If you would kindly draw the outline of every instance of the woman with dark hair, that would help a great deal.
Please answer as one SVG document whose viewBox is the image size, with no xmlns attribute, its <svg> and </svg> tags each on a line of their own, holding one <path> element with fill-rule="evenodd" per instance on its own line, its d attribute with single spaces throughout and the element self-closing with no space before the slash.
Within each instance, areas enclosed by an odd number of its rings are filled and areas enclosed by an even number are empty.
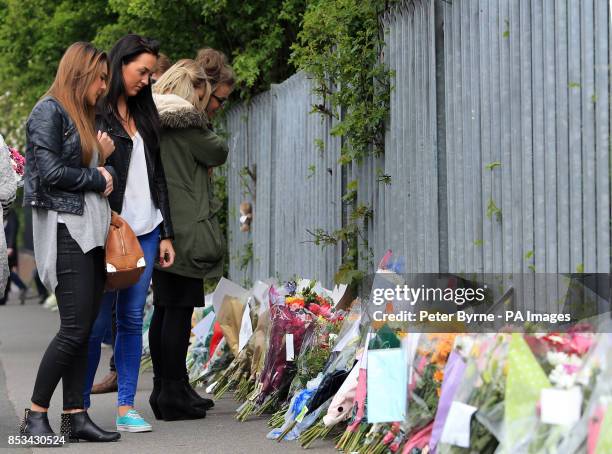
<svg viewBox="0 0 612 454">
<path fill-rule="evenodd" d="M 33 108 L 26 125 L 26 162 L 24 204 L 32 206 L 34 247 L 39 275 L 47 288 L 56 294 L 60 317 L 60 329 L 47 348 L 39 367 L 31 400 L 31 409 L 27 409 L 19 433 L 24 436 L 53 436 L 47 415 L 51 398 L 60 380 L 63 386 L 62 434 L 72 441 L 114 441 L 120 438 L 120 433 L 103 431 L 91 421 L 85 409 L 82 392 L 85 382 L 88 341 L 92 325 L 97 316 L 104 287 L 104 246 L 109 227 L 111 213 L 107 197 L 113 190 L 115 169 L 104 165 L 115 148 L 108 135 L 95 130 L 95 104 L 105 90 L 108 73 L 107 55 L 87 43 L 80 42 L 69 46 L 60 62 L 55 79 L 45 97 Z"/>
<path fill-rule="evenodd" d="M 88 372 L 84 395 L 85 406 L 90 407 L 90 394 L 100 357 L 101 344 L 112 313 L 112 305 L 116 304 L 117 331 L 114 352 L 118 383 L 118 401 L 117 430 L 133 432 L 146 432 L 152 430 L 151 425 L 142 418 L 134 408 L 134 398 L 136 393 L 142 349 L 142 334 L 143 312 L 154 263 L 157 256 L 162 269 L 171 266 L 175 255 L 171 240 L 173 235 L 165 176 L 160 155 L 159 118 L 152 96 L 150 78 L 157 61 L 159 46 L 157 42 L 134 34 L 129 34 L 120 39 L 109 53 L 111 77 L 108 93 L 100 102 L 97 120 L 100 129 L 108 133 L 115 143 L 115 151 L 109 162 L 117 171 L 116 189 L 109 198 L 110 206 L 126 220 L 137 236 L 145 256 L 146 268 L 138 283 L 127 289 L 105 293 L 102 303 L 100 313 L 92 331 L 89 345 Z"/>
</svg>

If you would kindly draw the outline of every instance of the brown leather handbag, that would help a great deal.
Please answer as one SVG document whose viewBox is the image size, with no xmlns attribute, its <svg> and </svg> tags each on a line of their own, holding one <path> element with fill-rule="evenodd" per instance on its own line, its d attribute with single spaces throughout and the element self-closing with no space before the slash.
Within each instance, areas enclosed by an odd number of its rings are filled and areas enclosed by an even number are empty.
<svg viewBox="0 0 612 454">
<path fill-rule="evenodd" d="M 111 215 L 111 221 L 105 248 L 106 276 L 106 290 L 117 290 L 127 288 L 137 283 L 144 271 L 146 265 L 143 251 L 137 238 L 134 232 L 129 225 L 123 218 L 113 211 Z"/>
</svg>

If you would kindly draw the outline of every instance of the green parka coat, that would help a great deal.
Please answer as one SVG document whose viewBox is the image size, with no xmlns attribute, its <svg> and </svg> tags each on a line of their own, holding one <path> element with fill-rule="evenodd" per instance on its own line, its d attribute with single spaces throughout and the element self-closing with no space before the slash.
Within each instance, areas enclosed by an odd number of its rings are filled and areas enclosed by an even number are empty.
<svg viewBox="0 0 612 454">
<path fill-rule="evenodd" d="M 161 134 L 161 156 L 169 193 L 170 211 L 174 226 L 174 237 L 173 244 L 176 254 L 175 262 L 171 267 L 162 270 L 188 277 L 199 278 L 217 278 L 222 276 L 226 242 L 216 214 L 222 207 L 221 202 L 213 196 L 212 185 L 208 172 L 209 168 L 221 165 L 226 161 L 229 151 L 225 142 L 210 129 L 205 113 L 197 111 L 191 103 L 176 95 L 163 95 L 155 94 L 154 99 L 159 112 L 162 129 Z"/>
</svg>

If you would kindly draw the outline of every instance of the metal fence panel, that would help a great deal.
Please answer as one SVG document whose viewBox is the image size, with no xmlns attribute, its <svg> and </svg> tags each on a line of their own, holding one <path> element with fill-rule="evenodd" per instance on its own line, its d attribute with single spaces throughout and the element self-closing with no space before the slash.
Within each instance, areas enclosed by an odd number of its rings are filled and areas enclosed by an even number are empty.
<svg viewBox="0 0 612 454">
<path fill-rule="evenodd" d="M 231 148 L 227 174 L 230 218 L 230 276 L 236 280 L 297 275 L 322 279 L 328 286 L 341 262 L 342 250 L 339 245 L 323 248 L 313 245 L 306 229 L 332 232 L 346 224 L 348 214 L 342 200 L 351 179 L 359 181 L 358 201 L 372 208 L 374 217 L 367 222 L 365 238 L 374 255 L 360 264 L 370 270 L 389 247 L 406 258 L 408 272 L 433 272 L 610 272 L 610 147 L 611 111 L 610 92 L 611 35 L 609 0 L 565 0 L 545 3 L 539 0 L 405 0 L 384 15 L 385 45 L 382 59 L 394 73 L 384 155 L 370 157 L 343 170 L 339 163 L 341 141 L 329 133 L 336 119 L 309 114 L 312 105 L 322 102 L 312 94 L 312 82 L 301 72 L 245 105 L 234 107 L 226 116 Z M 248 234 L 240 232 L 237 216 L 240 201 L 250 200 L 238 171 L 246 166 L 257 166 L 253 230 Z M 252 241 L 254 260 L 241 270 L 241 253 Z M 522 290 L 528 302 L 539 298 L 533 282 L 526 282 Z M 383 174 L 392 177 L 390 186 L 381 181 Z"/>
</svg>

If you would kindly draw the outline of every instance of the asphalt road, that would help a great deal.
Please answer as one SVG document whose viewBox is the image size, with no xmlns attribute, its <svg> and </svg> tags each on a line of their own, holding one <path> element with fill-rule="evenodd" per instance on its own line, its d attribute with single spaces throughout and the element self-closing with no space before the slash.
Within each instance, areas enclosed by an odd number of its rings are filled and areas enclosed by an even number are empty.
<svg viewBox="0 0 612 454">
<path fill-rule="evenodd" d="M 122 438 L 118 443 L 104 444 L 82 442 L 61 448 L 74 452 L 86 452 L 90 454 L 117 452 L 136 453 L 250 453 L 263 452 L 267 454 L 284 453 L 335 453 L 332 441 L 318 441 L 307 452 L 294 442 L 279 443 L 265 439 L 268 428 L 265 419 L 253 419 L 241 424 L 233 418 L 238 405 L 232 398 L 225 398 L 217 402 L 204 420 L 173 422 L 156 421 L 148 404 L 148 397 L 152 388 L 152 374 L 146 371 L 140 378 L 135 408 L 153 425 L 153 432 L 140 434 L 122 433 Z M 7 447 L 8 434 L 16 434 L 19 421 L 29 403 L 38 365 L 46 346 L 59 327 L 59 315 L 38 305 L 35 300 L 29 300 L 25 306 L 19 306 L 14 300 L 5 306 L 0 306 L 0 453 L 11 452 L 19 454 L 49 452 L 58 452 L 52 448 L 27 448 Z M 92 395 L 91 418 L 106 430 L 114 430 L 116 394 Z M 61 382 L 52 400 L 49 415 L 52 427 L 59 433 L 61 406 Z M 98 372 L 99 379 L 107 372 L 110 349 L 103 349 L 103 355 Z"/>
</svg>

